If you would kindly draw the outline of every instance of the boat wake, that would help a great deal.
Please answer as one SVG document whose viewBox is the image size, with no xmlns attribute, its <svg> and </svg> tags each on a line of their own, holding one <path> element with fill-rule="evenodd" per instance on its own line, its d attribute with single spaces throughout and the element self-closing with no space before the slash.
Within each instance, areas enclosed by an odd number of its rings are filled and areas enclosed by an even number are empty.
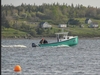
<svg viewBox="0 0 100 75">
<path fill-rule="evenodd" d="M 59 45 L 56 47 L 69 47 L 71 46 L 65 45 Z"/>
<path fill-rule="evenodd" d="M 22 47 L 25 48 L 27 47 L 24 45 L 3 45 L 0 47 L 20 47 L 18 48 Z"/>
<path fill-rule="evenodd" d="M 47 47 L 59 48 L 69 47 L 71 46 L 65 45 L 59 45 L 57 46 L 49 46 Z"/>
</svg>

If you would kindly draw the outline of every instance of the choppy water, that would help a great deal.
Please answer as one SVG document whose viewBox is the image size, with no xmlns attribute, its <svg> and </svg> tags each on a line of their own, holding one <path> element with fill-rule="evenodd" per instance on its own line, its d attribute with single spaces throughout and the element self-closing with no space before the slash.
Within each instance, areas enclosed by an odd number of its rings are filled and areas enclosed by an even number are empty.
<svg viewBox="0 0 100 75">
<path fill-rule="evenodd" d="M 23 45 L 27 47 L 2 47 L 1 50 L 1 75 L 100 75 L 100 39 L 79 39 L 79 44 L 73 47 L 65 47 L 59 48 L 55 47 L 41 48 L 40 47 L 36 48 L 32 48 L 31 45 L 33 42 L 38 43 L 39 39 L 32 39 L 34 40 L 28 39 L 14 39 L 10 40 L 6 39 L 3 39 L 1 43 L 3 45 Z M 22 71 L 17 73 L 13 71 L 15 65 L 20 65 L 22 69 Z M 48 41 L 54 41 L 52 40 L 48 39 L 50 40 Z"/>
</svg>

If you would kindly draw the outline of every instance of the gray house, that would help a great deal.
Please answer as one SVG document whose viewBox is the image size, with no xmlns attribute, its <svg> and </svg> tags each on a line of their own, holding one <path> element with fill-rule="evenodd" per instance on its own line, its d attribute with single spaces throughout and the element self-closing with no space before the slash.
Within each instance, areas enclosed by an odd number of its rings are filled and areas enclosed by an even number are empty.
<svg viewBox="0 0 100 75">
<path fill-rule="evenodd" d="M 98 28 L 99 27 L 98 23 L 92 22 L 91 24 L 90 22 L 89 28 Z"/>
<path fill-rule="evenodd" d="M 86 18 L 85 23 L 88 24 L 92 23 L 92 20 L 88 18 Z"/>
<path fill-rule="evenodd" d="M 39 25 L 40 28 L 51 28 L 53 26 L 51 25 L 47 22 L 41 22 Z"/>
</svg>

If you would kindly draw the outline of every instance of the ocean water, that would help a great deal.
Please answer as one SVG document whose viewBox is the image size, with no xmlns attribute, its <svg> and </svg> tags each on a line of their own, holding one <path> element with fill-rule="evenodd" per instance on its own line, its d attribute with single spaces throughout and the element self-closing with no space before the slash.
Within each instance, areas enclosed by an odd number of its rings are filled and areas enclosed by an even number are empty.
<svg viewBox="0 0 100 75">
<path fill-rule="evenodd" d="M 34 41 L 37 45 L 40 39 L 2 39 L 1 44 L 2 45 L 4 45 L 4 47 L 1 47 L 1 75 L 100 75 L 100 39 L 91 39 L 87 38 L 89 39 L 79 39 L 79 41 L 78 45 L 71 47 L 45 47 L 47 48 L 38 47 L 34 48 L 31 46 Z M 20 72 L 14 72 L 14 68 L 16 65 L 20 65 L 22 69 Z M 48 39 L 49 42 L 56 40 L 54 39 Z M 20 45 L 18 46 L 13 46 L 15 45 Z"/>
</svg>

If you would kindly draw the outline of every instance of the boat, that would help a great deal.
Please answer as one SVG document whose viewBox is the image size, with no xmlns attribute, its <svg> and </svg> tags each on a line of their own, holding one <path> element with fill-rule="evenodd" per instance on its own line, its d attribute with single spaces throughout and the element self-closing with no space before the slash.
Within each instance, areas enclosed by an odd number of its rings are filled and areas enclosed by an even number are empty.
<svg viewBox="0 0 100 75">
<path fill-rule="evenodd" d="M 55 42 L 43 44 L 39 44 L 37 45 L 34 43 L 32 43 L 32 47 L 51 47 L 58 46 L 56 47 L 67 46 L 74 46 L 78 44 L 78 36 L 68 36 L 68 32 L 62 32 L 58 33 L 54 33 L 56 34 L 57 41 Z M 61 37 L 62 35 L 62 39 Z"/>
</svg>

